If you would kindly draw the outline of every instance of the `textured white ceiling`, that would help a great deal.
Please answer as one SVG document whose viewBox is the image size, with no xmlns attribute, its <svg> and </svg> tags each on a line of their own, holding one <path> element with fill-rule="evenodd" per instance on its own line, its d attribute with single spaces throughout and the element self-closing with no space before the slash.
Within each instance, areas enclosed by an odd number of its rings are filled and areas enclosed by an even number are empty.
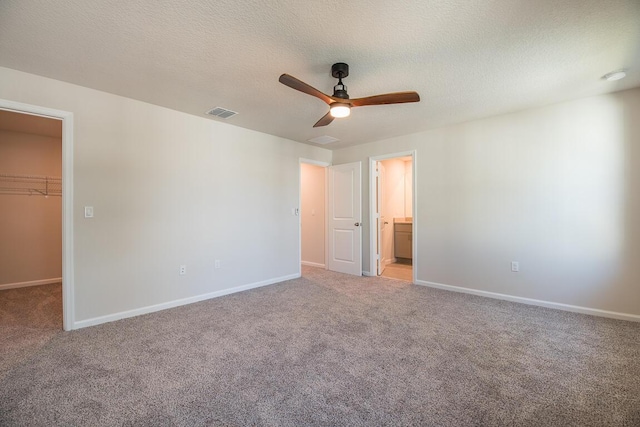
<svg viewBox="0 0 640 427">
<path fill-rule="evenodd" d="M 202 116 L 217 105 L 241 113 L 223 122 L 301 141 L 326 134 L 341 139 L 324 147 L 339 148 L 488 116 L 580 97 L 640 86 L 640 0 L 505 0 L 483 1 L 453 0 L 419 1 L 358 0 L 348 1 L 324 0 L 193 0 L 189 1 L 149 0 L 59 0 L 55 1 L 1 0 L 0 5 L 0 66 L 54 78 Z M 327 110 L 326 104 L 315 98 L 295 91 L 277 82 L 281 73 L 290 74 L 329 94 L 336 81 L 329 74 L 334 61 L 350 64 L 350 75 L 345 81 L 352 98 L 413 89 L 421 95 L 421 103 L 356 108 L 348 119 L 336 120 L 327 127 L 313 129 L 313 125 Z M 617 68 L 629 68 L 629 77 L 618 82 L 605 82 L 599 77 Z"/>
</svg>

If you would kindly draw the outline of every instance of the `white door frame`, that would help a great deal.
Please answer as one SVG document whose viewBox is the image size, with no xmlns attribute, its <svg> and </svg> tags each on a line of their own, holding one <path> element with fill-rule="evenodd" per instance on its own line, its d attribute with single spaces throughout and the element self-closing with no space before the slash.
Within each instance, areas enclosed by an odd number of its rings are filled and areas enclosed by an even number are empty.
<svg viewBox="0 0 640 427">
<path fill-rule="evenodd" d="M 74 298 L 74 262 L 73 239 L 73 113 L 65 111 L 0 99 L 0 109 L 9 111 L 58 119 L 62 121 L 62 222 L 62 292 L 63 314 L 63 329 L 66 331 L 73 330 L 75 321 Z"/>
<path fill-rule="evenodd" d="M 419 260 L 417 246 L 418 237 L 417 196 L 417 179 L 416 150 L 399 152 L 376 156 L 369 157 L 369 209 L 370 219 L 369 223 L 370 241 L 370 268 L 372 277 L 377 275 L 377 244 L 376 231 L 377 225 L 376 210 L 376 201 L 377 197 L 375 184 L 376 172 L 375 163 L 379 161 L 408 156 L 412 157 L 412 216 L 413 220 L 412 247 L 413 254 L 412 271 L 412 280 L 414 284 L 417 279 L 417 267 Z"/>
<path fill-rule="evenodd" d="M 326 168 L 330 167 L 332 163 L 303 158 L 299 158 L 298 176 L 299 186 L 298 208 L 298 212 L 301 212 L 302 189 L 301 176 L 301 164 L 304 163 L 322 167 L 325 168 L 325 186 L 324 203 L 325 231 L 324 235 L 325 245 L 324 257 L 325 261 L 325 270 L 328 269 L 328 212 L 328 176 Z M 299 237 L 299 247 L 298 251 L 299 255 L 298 264 L 299 269 L 298 273 L 301 277 L 302 253 L 301 249 L 302 243 L 302 215 L 299 215 L 299 227 L 298 231 Z"/>
</svg>

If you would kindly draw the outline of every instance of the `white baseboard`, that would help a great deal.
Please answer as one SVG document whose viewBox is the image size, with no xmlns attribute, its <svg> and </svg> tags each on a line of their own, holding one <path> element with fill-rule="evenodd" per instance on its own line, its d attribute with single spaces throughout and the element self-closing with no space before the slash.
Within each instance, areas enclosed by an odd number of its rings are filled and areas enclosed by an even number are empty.
<svg viewBox="0 0 640 427">
<path fill-rule="evenodd" d="M 640 315 L 629 314 L 572 305 L 547 301 L 539 300 L 516 296 L 485 291 L 462 287 L 449 285 L 426 281 L 416 280 L 414 284 L 435 288 L 452 291 L 471 294 L 486 297 L 514 302 L 566 311 L 592 315 L 628 321 L 640 322 Z"/>
<path fill-rule="evenodd" d="M 36 286 L 55 283 L 61 283 L 63 278 L 59 277 L 60 278 L 55 278 L 45 279 L 30 281 L 11 283 L 5 284 L 0 285 L 0 290 L 5 290 L 10 289 L 27 287 Z"/>
<path fill-rule="evenodd" d="M 301 264 L 307 266 L 323 268 L 323 269 L 326 268 L 325 264 L 316 263 L 307 261 L 301 261 Z"/>
<path fill-rule="evenodd" d="M 72 329 L 79 329 L 104 323 L 110 322 L 163 310 L 201 301 L 261 287 L 301 277 L 299 273 L 266 280 L 236 287 L 216 291 L 209 293 L 149 306 L 139 308 L 107 315 L 74 322 Z"/>
</svg>

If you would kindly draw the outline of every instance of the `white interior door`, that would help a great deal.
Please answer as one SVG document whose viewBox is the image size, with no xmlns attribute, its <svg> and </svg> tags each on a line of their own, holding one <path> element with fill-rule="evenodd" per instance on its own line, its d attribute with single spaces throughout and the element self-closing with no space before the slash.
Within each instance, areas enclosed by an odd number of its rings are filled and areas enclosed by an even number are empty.
<svg viewBox="0 0 640 427">
<path fill-rule="evenodd" d="M 328 223 L 329 229 L 329 253 L 328 266 L 329 270 L 356 275 L 362 275 L 361 187 L 361 162 L 329 166 L 329 219 Z"/>
</svg>

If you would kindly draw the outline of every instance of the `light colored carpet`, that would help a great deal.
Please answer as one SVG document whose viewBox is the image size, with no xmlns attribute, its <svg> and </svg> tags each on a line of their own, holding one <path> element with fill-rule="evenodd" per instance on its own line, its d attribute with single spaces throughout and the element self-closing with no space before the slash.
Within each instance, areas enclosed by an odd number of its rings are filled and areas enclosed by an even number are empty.
<svg viewBox="0 0 640 427">
<path fill-rule="evenodd" d="M 62 332 L 62 285 L 59 283 L 46 285 L 5 290 L 0 291 L 0 378 L 13 366 L 23 361 L 31 354 L 37 351 L 56 335 Z"/>
<path fill-rule="evenodd" d="M 414 425 L 433 426 L 640 426 L 640 324 L 558 311 L 416 286 L 395 280 L 351 276 L 305 267 L 304 278 L 143 316 L 54 336 L 45 346 L 13 368 L 0 381 L 0 425 L 51 426 L 58 425 L 299 426 L 327 425 L 332 426 Z"/>
</svg>

